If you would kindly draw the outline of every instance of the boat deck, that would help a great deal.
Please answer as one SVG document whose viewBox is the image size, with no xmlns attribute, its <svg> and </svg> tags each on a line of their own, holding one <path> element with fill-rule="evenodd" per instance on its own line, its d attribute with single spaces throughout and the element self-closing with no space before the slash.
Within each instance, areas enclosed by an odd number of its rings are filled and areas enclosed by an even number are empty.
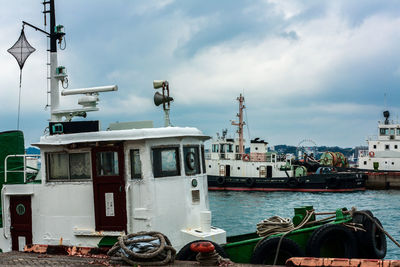
<svg viewBox="0 0 400 267">
<path fill-rule="evenodd" d="M 12 251 L 13 252 L 0 253 L 0 266 L 116 266 L 111 264 L 109 258 L 102 255 L 86 257 L 80 256 L 74 256 L 46 254 L 31 253 Z M 172 266 L 200 266 L 197 262 L 179 261 L 175 261 Z M 243 264 L 234 264 L 228 266 L 244 266 L 248 267 L 255 266 L 259 266 L 261 265 Z"/>
</svg>

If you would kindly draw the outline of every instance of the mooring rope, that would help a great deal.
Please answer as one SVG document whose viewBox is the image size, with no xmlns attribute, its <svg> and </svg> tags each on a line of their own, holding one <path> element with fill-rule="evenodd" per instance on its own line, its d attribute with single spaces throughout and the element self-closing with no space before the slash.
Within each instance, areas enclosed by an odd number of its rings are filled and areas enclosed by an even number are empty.
<svg viewBox="0 0 400 267">
<path fill-rule="evenodd" d="M 277 265 L 276 264 L 278 257 L 281 244 L 284 237 L 293 231 L 301 228 L 311 219 L 313 214 L 314 214 L 314 210 L 308 211 L 307 209 L 306 212 L 307 213 L 303 220 L 300 223 L 300 224 L 295 227 L 287 232 L 284 233 L 281 237 L 278 244 L 277 249 L 275 256 L 273 265 Z"/>
<path fill-rule="evenodd" d="M 308 223 L 314 213 L 315 213 L 313 209 L 312 211 L 307 211 L 306 215 L 299 225 L 298 224 L 295 228 L 290 218 L 283 218 L 279 216 L 274 216 L 268 219 L 262 221 L 257 224 L 257 234 L 260 236 L 265 237 L 257 243 L 256 247 L 263 241 L 272 235 L 283 233 L 279 240 L 275 256 L 273 265 L 277 265 L 276 264 L 278 257 L 281 244 L 284 237 L 293 231 L 301 228 Z"/>
<path fill-rule="evenodd" d="M 219 265 L 223 258 L 223 257 L 220 256 L 216 250 L 211 251 L 213 252 L 203 253 L 205 252 L 196 254 L 196 259 L 200 264 L 201 265 L 208 265 L 206 266 L 215 265 Z"/>
<path fill-rule="evenodd" d="M 176 251 L 171 245 L 171 243 L 167 237 L 161 233 L 152 231 L 154 232 L 142 232 L 120 236 L 114 246 L 106 253 L 111 257 L 112 261 L 120 262 L 123 261 L 131 265 L 164 265 L 174 262 Z"/>
<path fill-rule="evenodd" d="M 295 227 L 294 226 L 290 218 L 283 218 L 279 216 L 274 216 L 257 223 L 257 234 L 261 237 L 267 237 L 276 234 L 289 231 L 293 229 Z"/>
</svg>

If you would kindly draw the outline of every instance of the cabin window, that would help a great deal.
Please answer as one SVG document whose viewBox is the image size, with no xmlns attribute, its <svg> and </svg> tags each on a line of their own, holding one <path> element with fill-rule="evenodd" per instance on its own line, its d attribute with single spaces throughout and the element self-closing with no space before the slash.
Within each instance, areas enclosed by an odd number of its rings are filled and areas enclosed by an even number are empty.
<svg viewBox="0 0 400 267">
<path fill-rule="evenodd" d="M 390 135 L 394 135 L 395 133 L 395 129 L 394 128 L 390 128 Z"/>
<path fill-rule="evenodd" d="M 103 152 L 98 152 L 96 156 L 97 160 L 96 165 L 97 176 L 117 176 L 119 175 L 118 160 L 118 152 L 114 151 L 107 151 Z"/>
<path fill-rule="evenodd" d="M 389 133 L 389 129 L 387 128 L 380 128 L 380 135 L 388 135 Z"/>
<path fill-rule="evenodd" d="M 199 174 L 200 172 L 200 168 L 199 151 L 199 147 L 197 146 L 186 146 L 184 148 L 183 146 L 184 162 L 185 171 L 186 175 L 192 175 Z"/>
<path fill-rule="evenodd" d="M 179 154 L 179 147 L 171 147 L 167 148 L 152 148 L 153 154 L 153 167 L 154 177 L 178 176 L 180 175 Z"/>
<path fill-rule="evenodd" d="M 239 153 L 239 145 L 236 145 L 236 150 L 235 148 L 236 153 Z"/>
<path fill-rule="evenodd" d="M 130 154 L 131 172 L 131 178 L 142 178 L 141 169 L 141 165 L 139 149 L 132 149 L 131 151 L 130 149 Z"/>
<path fill-rule="evenodd" d="M 206 169 L 205 156 L 205 152 L 204 145 L 201 145 L 201 156 L 203 169 L 203 173 L 206 173 Z"/>
<path fill-rule="evenodd" d="M 226 144 L 221 144 L 220 147 L 220 153 L 225 153 L 226 151 Z"/>
<path fill-rule="evenodd" d="M 217 144 L 213 144 L 212 147 L 212 152 L 217 153 L 219 152 L 219 145 Z"/>
<path fill-rule="evenodd" d="M 47 158 L 48 180 L 51 181 L 58 181 L 81 180 L 91 179 L 90 155 L 87 151 L 83 153 L 48 153 Z"/>
<path fill-rule="evenodd" d="M 387 143 L 385 146 L 386 151 L 387 150 L 389 150 L 389 145 Z"/>
<path fill-rule="evenodd" d="M 400 135 L 400 128 L 398 128 L 396 129 L 397 135 Z"/>
<path fill-rule="evenodd" d="M 233 144 L 228 144 L 228 148 L 227 152 L 230 153 L 234 152 L 233 151 Z"/>
</svg>

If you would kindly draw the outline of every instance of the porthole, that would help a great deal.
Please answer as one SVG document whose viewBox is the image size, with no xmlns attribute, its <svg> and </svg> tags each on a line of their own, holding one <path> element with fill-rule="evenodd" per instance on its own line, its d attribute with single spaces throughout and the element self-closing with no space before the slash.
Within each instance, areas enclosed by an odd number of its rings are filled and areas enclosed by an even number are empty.
<svg viewBox="0 0 400 267">
<path fill-rule="evenodd" d="M 191 183 L 192 187 L 197 187 L 198 183 L 196 179 L 192 179 Z"/>
<path fill-rule="evenodd" d="M 18 204 L 16 207 L 16 213 L 21 216 L 22 215 L 24 215 L 26 211 L 25 206 L 22 204 Z"/>
<path fill-rule="evenodd" d="M 211 168 L 211 165 L 209 165 L 209 168 Z"/>
<path fill-rule="evenodd" d="M 240 170 L 240 167 L 237 167 L 238 170 Z"/>
</svg>

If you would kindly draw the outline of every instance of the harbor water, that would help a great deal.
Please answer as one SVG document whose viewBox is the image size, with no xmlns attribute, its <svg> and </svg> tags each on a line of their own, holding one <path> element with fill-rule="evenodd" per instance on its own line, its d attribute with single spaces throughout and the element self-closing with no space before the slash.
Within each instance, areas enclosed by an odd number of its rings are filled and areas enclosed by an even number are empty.
<svg viewBox="0 0 400 267">
<path fill-rule="evenodd" d="M 349 209 L 355 207 L 359 210 L 371 210 L 375 216 L 380 220 L 385 230 L 400 242 L 400 191 L 391 190 L 387 191 L 371 191 L 344 193 L 317 193 L 295 192 L 240 192 L 218 191 L 209 191 L 210 208 L 212 212 L 212 225 L 226 230 L 228 236 L 253 232 L 256 232 L 256 224 L 262 220 L 277 215 L 284 217 L 292 218 L 295 207 L 308 206 L 312 205 L 317 212 L 330 211 L 334 211 L 338 208 L 345 207 Z M 400 260 L 400 249 L 387 237 L 387 254 L 385 259 L 395 259 Z"/>
</svg>

